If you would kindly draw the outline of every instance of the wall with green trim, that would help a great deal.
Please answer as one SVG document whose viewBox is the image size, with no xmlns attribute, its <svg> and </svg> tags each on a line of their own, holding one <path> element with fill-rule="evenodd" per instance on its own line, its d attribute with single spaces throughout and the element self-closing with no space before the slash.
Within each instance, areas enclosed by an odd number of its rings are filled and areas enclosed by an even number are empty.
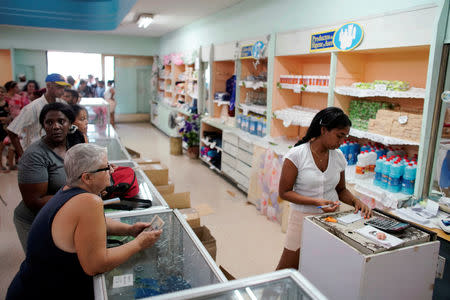
<svg viewBox="0 0 450 300">
<path fill-rule="evenodd" d="M 328 0 L 302 1 L 296 0 L 246 0 L 210 16 L 201 19 L 189 25 L 161 37 L 160 54 L 189 51 L 203 45 L 217 44 L 242 40 L 275 32 L 283 32 L 328 25 L 338 24 L 355 19 L 359 19 L 369 16 L 384 14 L 430 4 L 435 4 L 439 0 L 380 0 L 376 1 L 360 0 L 342 0 L 338 1 Z"/>
</svg>

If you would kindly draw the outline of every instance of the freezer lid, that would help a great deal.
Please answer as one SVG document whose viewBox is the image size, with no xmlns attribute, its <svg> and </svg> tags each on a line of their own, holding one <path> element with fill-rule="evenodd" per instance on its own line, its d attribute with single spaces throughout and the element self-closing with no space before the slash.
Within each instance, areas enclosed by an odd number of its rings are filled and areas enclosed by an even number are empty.
<svg viewBox="0 0 450 300">
<path fill-rule="evenodd" d="M 328 299 L 302 275 L 297 271 L 292 269 L 288 269 L 255 276 L 247 278 L 235 280 L 227 282 L 178 292 L 167 295 L 163 295 L 151 298 L 156 300 L 173 299 L 273 299 L 277 299 L 281 296 L 281 299 Z"/>
</svg>

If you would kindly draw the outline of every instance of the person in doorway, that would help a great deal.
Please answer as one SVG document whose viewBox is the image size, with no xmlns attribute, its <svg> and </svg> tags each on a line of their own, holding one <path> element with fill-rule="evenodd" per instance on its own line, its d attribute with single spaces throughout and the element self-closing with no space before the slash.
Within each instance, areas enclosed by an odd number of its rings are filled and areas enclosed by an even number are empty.
<svg viewBox="0 0 450 300">
<path fill-rule="evenodd" d="M 19 81 L 18 84 L 19 90 L 22 90 L 26 84 L 27 81 L 26 76 L 25 74 L 19 74 L 18 77 Z"/>
<path fill-rule="evenodd" d="M 67 83 L 71 84 L 70 85 L 70 88 L 74 90 L 75 90 L 75 78 L 74 80 L 73 76 L 69 75 L 68 77 L 67 75 Z"/>
<path fill-rule="evenodd" d="M 81 79 L 78 86 L 78 90 L 77 90 L 81 98 L 82 97 L 91 97 L 90 94 L 90 89 L 87 85 L 87 84 L 86 80 L 82 79 Z"/>
<path fill-rule="evenodd" d="M 95 97 L 97 97 L 104 98 L 105 88 L 105 82 L 103 80 L 99 80 L 101 81 L 98 81 L 97 86 L 95 92 Z"/>
<path fill-rule="evenodd" d="M 93 279 L 94 275 L 110 271 L 127 260 L 136 253 L 152 246 L 160 237 L 162 230 L 145 231 L 151 224 L 140 222 L 131 225 L 119 222 L 104 216 L 103 202 L 99 195 L 110 183 L 110 174 L 113 170 L 107 160 L 107 149 L 94 144 L 79 144 L 67 151 L 64 161 L 64 168 L 67 175 L 67 184 L 54 195 L 36 217 L 30 232 L 26 257 L 8 289 L 6 300 L 25 299 L 55 299 L 65 295 L 71 299 L 94 299 Z M 135 239 L 123 245 L 112 248 L 107 248 L 107 235 L 135 236 Z"/>
<path fill-rule="evenodd" d="M 34 93 L 35 91 L 39 90 L 39 84 L 34 80 L 29 80 L 23 88 L 22 91 L 22 95 L 24 96 L 31 102 L 36 99 Z"/>
<path fill-rule="evenodd" d="M 371 210 L 347 190 L 345 182 L 345 168 L 347 163 L 343 154 L 338 148 L 348 135 L 351 126 L 351 122 L 348 117 L 339 107 L 329 107 L 322 110 L 315 115 L 305 136 L 285 155 L 279 186 L 279 196 L 283 199 L 291 202 L 291 213 L 289 219 L 285 247 L 276 270 L 288 268 L 298 269 L 300 252 L 301 239 L 303 220 L 305 216 L 327 212 L 333 212 L 339 207 L 339 200 L 355 207 L 355 214 L 359 211 L 366 217 L 371 217 Z"/>
<path fill-rule="evenodd" d="M 66 176 L 64 170 L 63 163 L 66 152 L 68 149 L 68 139 L 69 129 L 75 118 L 73 110 L 68 104 L 55 102 L 44 106 L 40 114 L 39 119 L 40 124 L 45 131 L 46 135 L 28 147 L 19 162 L 18 175 L 19 188 L 23 199 L 16 208 L 14 212 L 14 223 L 21 243 L 25 252 L 29 229 L 37 213 L 47 202 L 66 182 Z"/>
<path fill-rule="evenodd" d="M 34 142 L 38 140 L 43 134 L 39 125 L 39 118 L 42 108 L 47 104 L 57 102 L 63 102 L 65 101 L 59 98 L 63 95 L 64 88 L 69 85 L 60 74 L 53 73 L 48 75 L 46 78 L 46 91 L 44 95 L 30 103 L 30 104 L 24 107 L 20 113 L 8 126 L 8 134 L 12 144 L 16 150 L 18 157 L 22 155 L 24 150 Z M 24 137 L 20 142 L 19 138 L 22 134 Z"/>
<path fill-rule="evenodd" d="M 68 104 L 72 105 L 77 104 L 79 103 L 81 99 L 78 92 L 72 89 L 68 88 L 66 88 L 62 97 L 62 99 L 66 101 Z"/>
<path fill-rule="evenodd" d="M 110 109 L 110 121 L 111 125 L 115 128 L 115 114 L 116 102 L 115 95 L 114 80 L 109 80 L 107 83 L 107 87 L 105 92 L 104 95 L 104 99 L 109 103 Z"/>
</svg>

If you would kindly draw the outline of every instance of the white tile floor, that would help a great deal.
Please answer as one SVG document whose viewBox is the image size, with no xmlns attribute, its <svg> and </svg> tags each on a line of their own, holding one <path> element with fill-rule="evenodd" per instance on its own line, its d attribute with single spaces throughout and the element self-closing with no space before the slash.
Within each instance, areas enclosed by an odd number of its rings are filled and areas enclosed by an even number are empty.
<svg viewBox="0 0 450 300">
<path fill-rule="evenodd" d="M 118 132 L 124 145 L 141 153 L 143 158 L 157 158 L 169 167 L 169 175 L 175 184 L 175 192 L 191 191 L 191 206 L 207 204 L 215 211 L 211 214 L 201 218 L 202 225 L 206 225 L 217 240 L 217 264 L 221 265 L 237 278 L 242 278 L 258 274 L 270 272 L 275 269 L 282 250 L 285 236 L 278 224 L 268 221 L 265 216 L 261 216 L 253 205 L 247 204 L 245 195 L 199 160 L 191 160 L 186 155 L 180 156 L 170 156 L 169 151 L 169 138 L 161 132 L 147 123 L 118 124 Z M 0 201 L 0 299 L 4 299 L 7 287 L 17 271 L 24 256 L 18 240 L 12 220 L 14 209 L 20 200 L 20 195 L 17 185 L 17 171 L 6 174 L 0 174 L 0 195 L 7 205 Z"/>
</svg>

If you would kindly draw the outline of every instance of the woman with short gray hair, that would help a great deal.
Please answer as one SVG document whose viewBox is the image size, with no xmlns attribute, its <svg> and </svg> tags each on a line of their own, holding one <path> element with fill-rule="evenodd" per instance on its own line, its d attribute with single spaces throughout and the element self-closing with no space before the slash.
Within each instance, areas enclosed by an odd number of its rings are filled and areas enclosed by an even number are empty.
<svg viewBox="0 0 450 300">
<path fill-rule="evenodd" d="M 70 293 L 70 298 L 77 299 L 94 299 L 92 276 L 109 271 L 128 260 L 132 255 L 153 245 L 161 234 L 163 230 L 143 231 L 151 224 L 140 222 L 130 225 L 104 217 L 103 202 L 99 195 L 110 183 L 110 174 L 113 170 L 107 160 L 107 153 L 105 148 L 92 144 L 78 144 L 67 151 L 64 162 L 68 182 L 40 211 L 33 223 L 29 236 L 26 257 L 8 290 L 6 299 L 27 299 L 31 298 L 46 299 Z M 128 243 L 118 247 L 107 249 L 106 244 L 106 235 L 129 235 L 137 237 Z"/>
</svg>

